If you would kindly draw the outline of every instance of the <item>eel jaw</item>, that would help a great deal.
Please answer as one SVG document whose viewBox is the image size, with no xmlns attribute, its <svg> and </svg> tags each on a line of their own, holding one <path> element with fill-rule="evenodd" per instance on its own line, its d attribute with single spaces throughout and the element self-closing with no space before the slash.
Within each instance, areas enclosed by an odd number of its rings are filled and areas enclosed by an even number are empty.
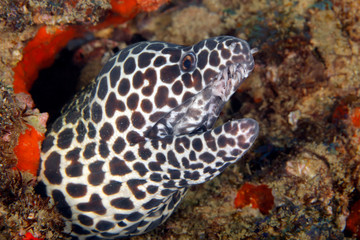
<svg viewBox="0 0 360 240">
<path fill-rule="evenodd" d="M 203 132 L 212 128 L 220 113 L 224 105 L 252 70 L 241 64 L 236 64 L 236 63 L 222 69 L 219 74 L 213 78 L 209 84 L 200 92 L 173 109 L 162 118 L 147 132 L 146 137 L 152 138 L 168 136 L 169 135 L 180 135 Z"/>
<path fill-rule="evenodd" d="M 217 77 L 217 78 L 212 84 L 214 89 L 213 92 L 214 95 L 220 97 L 223 102 L 227 102 L 235 91 L 236 91 L 245 78 L 247 78 L 250 71 L 245 69 L 244 65 L 238 64 L 233 64 L 228 67 L 227 67 L 223 70 L 221 72 Z"/>
</svg>

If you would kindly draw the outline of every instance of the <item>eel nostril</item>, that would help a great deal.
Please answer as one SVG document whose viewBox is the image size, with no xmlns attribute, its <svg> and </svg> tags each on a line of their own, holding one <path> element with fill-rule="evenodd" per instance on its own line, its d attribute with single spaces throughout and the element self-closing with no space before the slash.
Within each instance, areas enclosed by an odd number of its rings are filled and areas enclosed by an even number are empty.
<svg viewBox="0 0 360 240">
<path fill-rule="evenodd" d="M 259 52 L 259 49 L 257 48 L 253 48 L 250 50 L 251 54 L 255 54 Z"/>
</svg>

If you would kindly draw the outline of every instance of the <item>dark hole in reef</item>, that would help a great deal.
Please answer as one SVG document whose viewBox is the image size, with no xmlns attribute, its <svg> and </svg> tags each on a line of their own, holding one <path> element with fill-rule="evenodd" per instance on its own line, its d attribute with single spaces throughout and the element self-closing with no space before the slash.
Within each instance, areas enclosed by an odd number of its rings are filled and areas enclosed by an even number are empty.
<svg viewBox="0 0 360 240">
<path fill-rule="evenodd" d="M 147 39 L 143 36 L 140 34 L 139 34 L 136 33 L 132 35 L 130 40 L 125 42 L 127 43 L 127 45 L 133 44 L 143 41 L 147 41 Z"/>
<path fill-rule="evenodd" d="M 38 78 L 33 85 L 30 92 L 37 108 L 42 112 L 46 112 L 49 113 L 49 118 L 47 124 L 49 126 L 60 116 L 60 112 L 64 105 L 68 103 L 73 97 L 76 94 L 82 67 L 77 65 L 73 62 L 74 55 L 79 48 L 85 44 L 95 39 L 91 34 L 78 39 L 72 39 L 62 51 L 60 51 L 54 63 L 51 67 L 41 70 Z M 139 34 L 133 34 L 130 39 L 126 42 L 128 45 L 147 40 L 146 38 Z M 115 47 L 112 51 L 114 54 L 120 50 L 119 48 Z"/>
<path fill-rule="evenodd" d="M 58 55 L 54 63 L 51 67 L 41 70 L 38 78 L 33 85 L 30 92 L 37 108 L 42 112 L 49 112 L 49 119 L 46 125 L 50 126 L 60 115 L 60 109 L 76 94 L 76 87 L 80 74 L 81 68 L 73 64 L 73 57 L 75 50 L 70 51 L 65 47 Z"/>
<path fill-rule="evenodd" d="M 360 197 L 360 193 L 356 188 L 349 196 L 349 205 L 348 209 L 350 214 L 357 215 L 357 213 L 355 209 L 354 210 L 354 205 L 358 200 L 359 202 Z M 352 232 L 349 228 L 349 224 L 348 224 L 344 231 L 344 236 L 350 238 L 354 236 L 354 232 Z M 343 186 L 336 186 L 340 188 Z M 354 225 L 353 223 L 352 225 Z M 357 239 L 359 239 L 358 237 Z"/>
</svg>

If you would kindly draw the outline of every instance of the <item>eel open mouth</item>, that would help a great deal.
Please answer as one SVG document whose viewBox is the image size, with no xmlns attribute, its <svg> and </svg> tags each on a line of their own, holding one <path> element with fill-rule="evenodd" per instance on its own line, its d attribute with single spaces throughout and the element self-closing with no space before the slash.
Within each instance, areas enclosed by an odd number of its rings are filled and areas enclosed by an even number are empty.
<svg viewBox="0 0 360 240">
<path fill-rule="evenodd" d="M 169 135 L 178 135 L 189 134 L 199 132 L 203 132 L 212 128 L 220 113 L 224 105 L 225 104 L 247 76 L 252 69 L 248 69 L 244 64 L 236 63 L 226 67 L 218 73 L 204 89 L 178 106 L 173 109 L 157 122 L 150 130 L 147 134 L 148 138 L 163 137 Z"/>
</svg>

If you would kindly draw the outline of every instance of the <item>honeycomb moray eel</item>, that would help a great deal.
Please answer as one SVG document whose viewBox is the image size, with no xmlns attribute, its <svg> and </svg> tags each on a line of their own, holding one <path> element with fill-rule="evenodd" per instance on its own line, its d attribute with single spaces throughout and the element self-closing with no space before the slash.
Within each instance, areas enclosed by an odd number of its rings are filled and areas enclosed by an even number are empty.
<svg viewBox="0 0 360 240">
<path fill-rule="evenodd" d="M 65 231 L 71 233 L 73 239 L 112 239 L 121 237 L 138 235 L 152 230 L 168 218 L 181 201 L 190 186 L 208 181 L 220 174 L 226 167 L 240 159 L 253 143 L 258 133 L 258 123 L 251 119 L 232 120 L 212 130 L 212 128 L 222 108 L 243 81 L 254 68 L 253 52 L 246 41 L 230 36 L 221 36 L 204 40 L 192 46 L 182 46 L 161 42 L 139 42 L 122 50 L 110 59 L 99 74 L 96 81 L 77 95 L 70 104 L 63 109 L 62 114 L 53 124 L 44 141 L 42 147 L 38 189 L 45 195 L 51 197 L 55 202 L 67 225 Z"/>
</svg>

